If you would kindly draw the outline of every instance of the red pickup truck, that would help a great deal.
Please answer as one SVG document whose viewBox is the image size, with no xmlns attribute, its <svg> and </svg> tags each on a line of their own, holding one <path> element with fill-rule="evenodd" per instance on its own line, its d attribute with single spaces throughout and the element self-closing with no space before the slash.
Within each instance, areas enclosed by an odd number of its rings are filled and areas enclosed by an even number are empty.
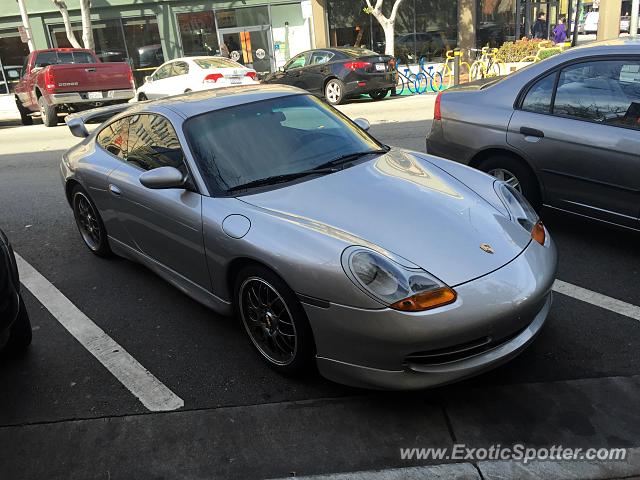
<svg viewBox="0 0 640 480">
<path fill-rule="evenodd" d="M 16 103 L 24 125 L 29 125 L 33 123 L 32 115 L 39 113 L 44 124 L 50 127 L 58 124 L 58 114 L 74 112 L 110 104 L 125 102 L 135 96 L 135 86 L 131 69 L 127 63 L 102 63 L 91 50 L 82 49 L 60 48 L 34 51 L 26 58 L 21 74 L 21 78 L 15 89 Z"/>
</svg>

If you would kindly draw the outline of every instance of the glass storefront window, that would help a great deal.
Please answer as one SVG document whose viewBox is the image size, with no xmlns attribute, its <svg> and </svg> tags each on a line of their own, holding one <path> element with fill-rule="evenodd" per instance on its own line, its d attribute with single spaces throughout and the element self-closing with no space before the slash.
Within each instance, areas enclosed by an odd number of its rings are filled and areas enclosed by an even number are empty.
<svg viewBox="0 0 640 480">
<path fill-rule="evenodd" d="M 331 46 L 344 47 L 365 47 L 373 49 L 371 31 L 372 21 L 372 17 L 364 12 L 365 2 L 361 0 L 328 0 L 329 32 Z"/>
<path fill-rule="evenodd" d="M 227 28 L 242 27 L 264 25 L 270 25 L 268 6 L 260 6 L 258 7 L 246 7 L 231 9 L 220 10 L 216 11 L 216 16 L 218 28 Z"/>
<path fill-rule="evenodd" d="M 22 64 L 24 60 L 29 53 L 28 46 L 21 41 L 18 31 L 16 30 L 0 30 L 0 59 L 4 68 L 4 75 L 0 75 L 0 94 L 12 93 L 17 82 L 18 82 Z"/>
<path fill-rule="evenodd" d="M 184 13 L 177 14 L 178 23 L 183 53 L 184 56 L 215 55 L 219 55 L 220 53 L 216 28 L 215 26 L 214 15 L 212 11 L 204 12 Z"/>
<path fill-rule="evenodd" d="M 396 17 L 394 54 L 404 63 L 417 63 L 422 56 L 427 62 L 440 61 L 448 50 L 457 47 L 457 26 L 458 4 L 457 0 L 405 0 L 400 6 Z M 367 4 L 362 0 L 353 1 L 347 0 L 328 0 L 329 18 L 330 42 L 331 46 L 364 46 L 380 53 L 385 52 L 386 42 L 383 30 L 376 19 L 363 12 Z M 385 2 L 383 6 L 383 13 L 389 17 L 394 2 Z"/>
<path fill-rule="evenodd" d="M 123 27 L 125 34 L 125 41 L 136 84 L 140 84 L 144 81 L 144 77 L 151 74 L 155 68 L 164 63 L 164 58 L 158 26 L 157 19 L 154 17 L 123 18 Z"/>
<path fill-rule="evenodd" d="M 506 41 L 511 41 L 515 40 L 516 8 L 516 0 L 479 0 L 478 5 L 477 44 L 480 47 L 484 46 L 499 47 Z M 524 35 L 524 27 L 522 27 L 522 35 Z"/>
<path fill-rule="evenodd" d="M 121 21 L 120 19 L 94 21 L 92 25 L 96 55 L 104 62 L 122 62 L 127 61 L 127 51 L 123 35 Z M 69 48 L 71 47 L 62 24 L 58 24 L 49 26 L 52 44 L 53 48 Z M 77 39 L 81 42 L 82 36 L 81 25 L 75 22 L 72 26 Z"/>
<path fill-rule="evenodd" d="M 309 25 L 310 19 L 304 19 L 300 3 L 295 4 L 275 5 L 271 6 L 271 22 L 274 45 L 275 60 L 276 68 L 282 67 L 289 59 L 302 52 L 311 49 L 311 44 L 309 32 Z"/>
</svg>

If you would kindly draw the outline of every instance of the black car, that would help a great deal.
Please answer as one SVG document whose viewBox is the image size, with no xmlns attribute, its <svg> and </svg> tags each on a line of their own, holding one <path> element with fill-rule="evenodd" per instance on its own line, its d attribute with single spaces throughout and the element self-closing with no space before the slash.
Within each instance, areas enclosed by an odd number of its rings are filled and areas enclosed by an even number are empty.
<svg viewBox="0 0 640 480">
<path fill-rule="evenodd" d="M 20 293 L 20 285 L 15 256 L 6 235 L 0 229 L 0 349 L 7 353 L 15 353 L 25 348 L 31 343 L 32 333 L 29 317 Z"/>
<path fill-rule="evenodd" d="M 264 79 L 262 83 L 273 83 L 290 85 L 305 89 L 311 93 L 324 98 L 332 105 L 341 104 L 346 98 L 368 94 L 375 100 L 383 99 L 397 84 L 397 75 L 393 58 L 385 55 L 381 55 L 369 50 L 358 48 L 327 48 L 311 50 L 301 53 L 290 59 L 284 67 Z"/>
</svg>

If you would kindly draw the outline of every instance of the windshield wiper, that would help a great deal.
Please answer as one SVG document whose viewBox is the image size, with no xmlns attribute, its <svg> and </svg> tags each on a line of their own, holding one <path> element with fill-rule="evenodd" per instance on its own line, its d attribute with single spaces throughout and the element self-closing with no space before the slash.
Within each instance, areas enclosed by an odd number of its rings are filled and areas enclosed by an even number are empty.
<svg viewBox="0 0 640 480">
<path fill-rule="evenodd" d="M 322 169 L 336 166 L 356 160 L 364 156 L 375 154 L 380 154 L 387 153 L 389 149 L 378 149 L 352 153 L 339 156 L 329 161 L 319 165 L 314 169 Z"/>
<path fill-rule="evenodd" d="M 226 192 L 232 192 L 257 187 L 271 185 L 288 181 L 310 175 L 326 174 L 338 172 L 339 170 L 335 168 L 317 168 L 302 171 L 272 176 L 262 179 L 252 181 L 228 188 Z"/>
</svg>

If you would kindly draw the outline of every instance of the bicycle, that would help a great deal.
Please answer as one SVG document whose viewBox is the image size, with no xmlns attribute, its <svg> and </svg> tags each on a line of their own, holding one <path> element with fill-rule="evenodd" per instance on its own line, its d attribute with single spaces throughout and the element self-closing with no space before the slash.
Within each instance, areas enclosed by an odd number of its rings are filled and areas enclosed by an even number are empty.
<svg viewBox="0 0 640 480">
<path fill-rule="evenodd" d="M 469 52 L 481 53 L 479 58 L 476 59 L 471 66 L 469 74 L 470 80 L 478 80 L 487 77 L 492 77 L 501 75 L 503 71 L 507 71 L 506 64 L 497 58 L 498 48 L 483 47 L 482 49 L 469 49 Z"/>
<path fill-rule="evenodd" d="M 402 73 L 401 68 L 400 58 L 396 58 L 396 70 L 398 74 L 399 85 L 401 85 L 401 88 L 396 88 L 396 95 L 402 95 L 404 91 L 406 86 L 410 93 L 414 94 L 417 93 L 416 84 L 416 74 L 412 72 L 408 65 L 404 68 L 404 74 Z"/>
<path fill-rule="evenodd" d="M 415 83 L 415 88 L 419 94 L 425 93 L 429 89 L 433 92 L 439 92 L 445 89 L 442 74 L 438 71 L 434 71 L 434 66 L 432 65 L 425 69 L 424 65 L 425 61 L 423 56 L 419 61 L 419 72 L 416 76 Z"/>
<path fill-rule="evenodd" d="M 446 53 L 445 59 L 441 65 L 439 70 L 443 78 L 443 81 L 447 88 L 451 87 L 454 79 L 454 74 L 453 67 L 449 64 L 455 61 L 455 50 L 448 50 Z M 469 63 L 461 60 L 459 64 L 460 74 L 461 79 L 464 77 L 463 68 L 466 68 L 466 74 L 468 79 L 471 68 Z"/>
</svg>

